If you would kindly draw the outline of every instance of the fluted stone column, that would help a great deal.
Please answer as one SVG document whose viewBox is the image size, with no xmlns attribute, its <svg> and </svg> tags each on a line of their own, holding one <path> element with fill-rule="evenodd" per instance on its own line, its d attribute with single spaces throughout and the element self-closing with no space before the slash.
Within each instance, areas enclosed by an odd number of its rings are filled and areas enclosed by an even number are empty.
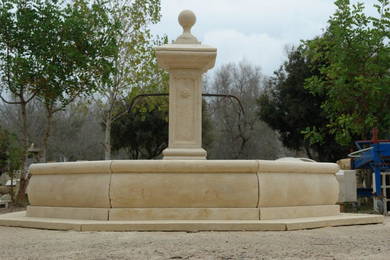
<svg viewBox="0 0 390 260">
<path fill-rule="evenodd" d="M 163 151 L 164 159 L 206 159 L 207 152 L 202 147 L 202 74 L 214 66 L 217 52 L 216 48 L 201 44 L 191 33 L 191 27 L 196 23 L 196 18 L 193 12 L 189 10 L 185 10 L 180 13 L 178 21 L 183 28 L 183 33 L 171 44 L 164 45 L 156 48 L 157 61 L 160 66 L 168 71 L 170 76 L 169 87 L 169 143 L 168 148 Z"/>
</svg>

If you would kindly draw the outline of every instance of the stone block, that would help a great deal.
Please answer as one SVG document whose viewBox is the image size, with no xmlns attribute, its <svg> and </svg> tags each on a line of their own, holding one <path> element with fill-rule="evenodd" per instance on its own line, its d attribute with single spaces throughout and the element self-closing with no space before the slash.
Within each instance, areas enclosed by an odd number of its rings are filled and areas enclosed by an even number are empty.
<svg viewBox="0 0 390 260">
<path fill-rule="evenodd" d="M 259 220 L 259 211 L 255 208 L 114 208 L 110 210 L 109 221 L 128 220 L 132 221 L 137 220 L 197 220 Z"/>
<path fill-rule="evenodd" d="M 104 208 L 110 208 L 109 194 L 110 172 L 105 174 L 100 173 L 96 174 L 82 173 L 43 175 L 32 175 L 27 191 L 30 203 L 33 206 L 68 207 Z"/>
<path fill-rule="evenodd" d="M 259 188 L 260 192 L 259 201 L 259 207 L 278 207 L 301 206 L 328 205 L 336 204 L 338 197 L 339 186 L 334 174 L 312 173 L 264 172 L 259 172 Z"/>
<path fill-rule="evenodd" d="M 228 174 L 218 173 L 213 174 L 207 173 L 142 173 L 138 174 L 134 173 L 126 174 L 112 174 L 110 194 L 112 208 L 256 208 L 258 201 L 258 187 L 257 178 L 255 173 L 226 173 Z"/>
<path fill-rule="evenodd" d="M 283 219 L 289 219 L 302 218 L 312 217 L 333 216 L 337 216 L 340 212 L 340 205 L 320 205 L 318 206 L 306 206 L 284 207 L 260 207 L 260 220 Z"/>
<path fill-rule="evenodd" d="M 293 219 L 282 221 L 286 226 L 286 230 L 296 230 L 317 228 L 337 226 L 354 225 L 370 224 L 374 224 L 383 223 L 384 217 L 380 215 L 356 214 L 341 214 L 334 216 L 323 217 L 311 218 L 307 218 Z"/>
<path fill-rule="evenodd" d="M 356 202 L 357 200 L 357 188 L 356 171 L 354 170 L 340 170 L 336 175 L 339 184 L 339 188 L 340 192 L 339 191 L 338 203 L 352 202 Z"/>
<path fill-rule="evenodd" d="M 63 207 L 46 207 L 32 206 L 28 206 L 26 214 L 27 217 L 44 218 L 52 218 L 71 219 L 94 220 L 108 220 L 108 216 L 109 210 L 108 208 L 85 208 Z"/>
</svg>

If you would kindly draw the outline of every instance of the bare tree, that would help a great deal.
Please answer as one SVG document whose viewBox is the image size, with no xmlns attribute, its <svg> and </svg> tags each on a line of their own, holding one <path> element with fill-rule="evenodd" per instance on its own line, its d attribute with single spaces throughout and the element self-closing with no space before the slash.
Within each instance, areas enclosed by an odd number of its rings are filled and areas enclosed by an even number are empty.
<svg viewBox="0 0 390 260">
<path fill-rule="evenodd" d="M 90 104 L 85 99 L 77 99 L 64 109 L 54 114 L 52 120 L 52 133 L 48 143 L 47 156 L 47 161 L 64 161 L 87 160 L 99 160 L 104 159 L 104 152 L 101 141 L 104 135 L 101 125 L 99 111 L 95 104 Z M 35 147 L 43 150 L 43 142 L 46 131 L 44 126 L 47 122 L 45 105 L 37 100 L 32 100 L 27 107 L 27 115 L 29 119 L 28 132 L 29 144 L 34 143 Z M 13 105 L 8 105 L 4 103 L 0 105 L 0 120 L 2 127 L 21 138 L 19 129 L 20 125 L 20 121 L 18 117 L 18 111 L 14 109 Z M 41 155 L 41 162 L 45 159 Z"/>
<path fill-rule="evenodd" d="M 49 142 L 49 156 L 52 160 L 61 161 L 92 160 L 100 160 L 104 159 L 104 151 L 101 144 L 104 135 L 100 123 L 100 116 L 95 104 L 90 105 L 89 103 L 81 99 L 69 105 L 66 110 L 61 111 L 57 113 L 54 119 L 53 132 Z"/>
<path fill-rule="evenodd" d="M 212 119 L 214 123 L 214 138 L 213 145 L 209 152 L 209 157 L 217 159 L 273 159 L 283 155 L 283 149 L 277 137 L 277 134 L 259 119 L 256 102 L 263 87 L 264 77 L 259 67 L 256 67 L 244 61 L 237 64 L 230 64 L 224 65 L 217 71 L 212 79 L 208 80 L 209 84 L 208 88 L 212 91 L 221 94 L 231 94 L 236 96 L 241 100 L 245 113 L 244 115 L 238 105 L 234 100 L 228 99 L 216 99 L 209 103 L 208 111 L 210 111 Z"/>
</svg>

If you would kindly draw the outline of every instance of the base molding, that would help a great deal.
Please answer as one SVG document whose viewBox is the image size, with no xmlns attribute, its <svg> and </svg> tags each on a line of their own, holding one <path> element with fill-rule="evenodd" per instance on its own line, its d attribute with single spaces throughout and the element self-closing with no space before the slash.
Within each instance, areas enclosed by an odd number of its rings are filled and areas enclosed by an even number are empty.
<svg viewBox="0 0 390 260">
<path fill-rule="evenodd" d="M 69 219 L 92 220 L 109 220 L 109 208 L 91 208 L 69 207 L 55 207 L 33 206 L 27 206 L 26 217 L 45 218 L 54 218 Z"/>
<path fill-rule="evenodd" d="M 22 227 L 31 228 L 57 230 L 92 231 L 188 231 L 192 232 L 197 231 L 280 231 L 306 229 L 310 229 L 324 227 L 367 224 L 374 224 L 383 223 L 384 217 L 380 215 L 356 214 L 340 214 L 335 216 L 308 218 L 267 220 L 236 220 L 232 221 L 212 220 L 194 220 L 180 221 L 176 220 L 134 221 L 107 221 L 85 220 L 65 219 L 43 218 L 26 217 L 26 211 L 11 213 L 0 215 L 0 226 Z"/>
<path fill-rule="evenodd" d="M 49 218 L 74 219 L 87 220 L 132 221 L 139 221 L 143 220 L 147 221 L 154 220 L 259 220 L 259 208 L 88 208 L 66 207 L 55 207 L 27 206 L 26 217 Z"/>
<path fill-rule="evenodd" d="M 139 221 L 143 220 L 147 221 L 152 220 L 260 220 L 281 219 L 336 216 L 340 213 L 340 205 L 320 205 L 318 206 L 275 207 L 245 208 L 88 208 L 66 207 L 54 207 L 28 206 L 26 215 L 27 217 L 46 218 L 78 219 L 91 220 L 111 220 Z"/>
<path fill-rule="evenodd" d="M 336 216 L 340 214 L 340 205 L 315 205 L 313 206 L 300 206 L 278 207 L 260 207 L 260 220 L 284 219 L 299 218 L 318 217 L 331 216 Z"/>
<path fill-rule="evenodd" d="M 259 208 L 113 208 L 109 210 L 109 220 L 137 220 L 135 221 L 150 220 L 259 220 Z"/>
<path fill-rule="evenodd" d="M 339 205 L 319 205 L 315 206 L 276 207 L 244 208 L 89 208 L 67 207 L 56 207 L 28 206 L 26 215 L 27 217 L 50 218 L 75 219 L 88 220 L 131 221 L 169 220 L 261 220 L 284 219 L 331 216 L 337 216 L 340 212 Z"/>
<path fill-rule="evenodd" d="M 167 148 L 162 152 L 163 156 L 163 160 L 206 160 L 207 154 L 207 152 L 202 148 Z"/>
</svg>

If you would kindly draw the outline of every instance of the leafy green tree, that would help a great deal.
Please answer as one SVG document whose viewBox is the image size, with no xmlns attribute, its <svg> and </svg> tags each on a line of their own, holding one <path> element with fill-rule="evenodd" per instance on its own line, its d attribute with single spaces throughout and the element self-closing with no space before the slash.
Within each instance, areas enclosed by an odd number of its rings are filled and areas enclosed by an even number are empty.
<svg viewBox="0 0 390 260">
<path fill-rule="evenodd" d="M 83 1 L 75 1 L 73 5 L 68 5 L 65 9 L 61 6 L 65 3 L 54 1 L 52 2 L 48 1 L 43 4 L 38 11 L 40 15 L 41 22 L 47 24 L 41 29 L 42 36 L 46 36 L 45 41 L 41 41 L 36 55 L 40 65 L 44 74 L 44 81 L 42 84 L 42 90 L 38 96 L 46 108 L 47 118 L 47 124 L 43 139 L 43 157 L 46 162 L 46 155 L 53 117 L 54 113 L 59 112 L 76 98 L 82 95 L 89 95 L 96 87 L 95 82 L 91 79 L 94 74 L 103 77 L 107 76 L 108 71 L 113 65 L 108 61 L 118 54 L 118 49 L 115 37 L 113 32 L 119 25 L 118 21 L 110 21 L 110 12 L 104 8 L 103 2 L 98 0 L 92 3 L 90 9 L 88 3 Z M 108 24 L 113 30 L 105 30 Z"/>
<path fill-rule="evenodd" d="M 149 97 L 140 104 L 134 106 L 131 111 L 118 111 L 123 115 L 118 120 L 114 121 L 112 127 L 113 151 L 125 150 L 131 159 L 150 159 L 159 158 L 164 150 L 168 145 L 168 98 L 155 98 Z M 213 127 L 211 123 L 210 115 L 207 110 L 207 103 L 203 100 L 202 121 L 202 139 L 203 147 L 207 148 L 211 146 L 213 141 Z M 121 107 L 127 107 L 125 104 Z"/>
<path fill-rule="evenodd" d="M 112 123 L 124 115 L 121 105 L 126 103 L 137 94 L 141 92 L 160 92 L 167 88 L 167 74 L 162 70 L 158 68 L 154 51 L 154 46 L 163 44 L 167 42 L 166 37 L 161 38 L 152 36 L 149 26 L 160 21 L 160 0 L 115 0 L 104 3 L 104 7 L 110 15 L 109 23 L 102 30 L 112 32 L 112 37 L 117 41 L 118 53 L 109 62 L 111 66 L 106 75 L 96 77 L 97 84 L 99 85 L 99 93 L 96 98 L 98 104 L 101 108 L 102 120 L 105 132 L 104 146 L 105 152 L 105 159 L 111 159 L 111 133 Z M 103 33 L 100 37 L 104 38 L 106 37 Z M 153 109 L 152 105 L 149 108 Z"/>
<path fill-rule="evenodd" d="M 104 23 L 105 12 L 99 6 L 100 2 L 96 2 L 90 6 L 83 0 L 78 0 L 65 5 L 63 1 L 51 0 L 26 0 L 22 1 L 10 0 L 3 0 L 0 4 L 0 70 L 0 98 L 6 103 L 20 105 L 22 130 L 21 138 L 24 155 L 21 165 L 24 169 L 27 158 L 27 151 L 29 144 L 27 109 L 27 104 L 36 97 L 40 97 L 46 106 L 48 114 L 48 127 L 50 123 L 50 118 L 57 108 L 55 106 L 59 103 L 65 104 L 75 96 L 89 89 L 91 85 L 87 84 L 92 73 L 103 73 L 106 57 L 113 53 L 110 49 L 104 47 L 107 41 L 97 40 L 96 34 L 100 33 L 100 23 Z M 26 175 L 22 173 L 18 198 L 23 200 L 26 184 Z M 46 140 L 51 130 L 49 126 L 46 133 Z"/>
<path fill-rule="evenodd" d="M 335 14 L 330 18 L 328 27 L 323 36 L 306 42 L 307 54 L 313 62 L 324 61 L 319 68 L 320 73 L 309 78 L 306 83 L 306 88 L 316 95 L 324 97 L 321 106 L 329 123 L 321 129 L 313 127 L 306 131 L 306 137 L 313 143 L 326 144 L 324 133 L 329 133 L 333 135 L 338 143 L 344 145 L 351 145 L 354 138 L 368 138 L 370 131 L 373 127 L 378 127 L 381 132 L 388 133 L 390 129 L 390 49 L 389 43 L 390 33 L 390 14 L 389 9 L 390 5 L 388 0 L 378 0 L 375 6 L 379 15 L 375 17 L 366 15 L 363 2 L 352 5 L 349 0 L 337 0 L 335 3 L 337 7 Z"/>
<path fill-rule="evenodd" d="M 36 45 L 41 38 L 34 36 L 38 35 L 38 17 L 33 1 L 17 1 L 5 0 L 0 3 L 0 38 L 0 81 L 0 97 L 3 102 L 20 106 L 21 128 L 22 130 L 21 139 L 25 154 L 23 158 L 24 163 L 27 159 L 27 151 L 29 143 L 28 138 L 27 105 L 39 92 L 40 88 L 35 84 L 41 82 L 40 78 L 41 74 L 35 72 L 39 70 L 39 66 L 32 54 Z M 21 178 L 21 185 L 24 185 L 25 178 Z"/>
<path fill-rule="evenodd" d="M 136 107 L 130 112 L 121 117 L 113 123 L 112 133 L 113 143 L 113 149 L 116 150 L 124 149 L 131 159 L 152 159 L 158 157 L 167 146 L 168 142 L 168 121 L 167 123 L 168 112 L 166 109 L 162 110 L 156 105 L 152 105 L 153 107 L 146 102 Z"/>
<path fill-rule="evenodd" d="M 274 74 L 267 82 L 265 90 L 262 92 L 258 101 L 260 119 L 264 121 L 272 128 L 278 132 L 283 145 L 290 149 L 297 150 L 304 149 L 309 157 L 321 161 L 334 161 L 345 156 L 346 149 L 335 143 L 333 136 L 327 133 L 323 134 L 324 142 L 312 144 L 309 140 L 305 139 L 305 134 L 310 126 L 315 129 L 322 129 L 326 127 L 328 121 L 321 107 L 325 97 L 318 95 L 314 95 L 304 87 L 305 80 L 320 73 L 318 68 L 321 63 L 315 64 L 310 61 L 305 55 L 304 45 L 288 50 L 288 59 Z"/>
</svg>

